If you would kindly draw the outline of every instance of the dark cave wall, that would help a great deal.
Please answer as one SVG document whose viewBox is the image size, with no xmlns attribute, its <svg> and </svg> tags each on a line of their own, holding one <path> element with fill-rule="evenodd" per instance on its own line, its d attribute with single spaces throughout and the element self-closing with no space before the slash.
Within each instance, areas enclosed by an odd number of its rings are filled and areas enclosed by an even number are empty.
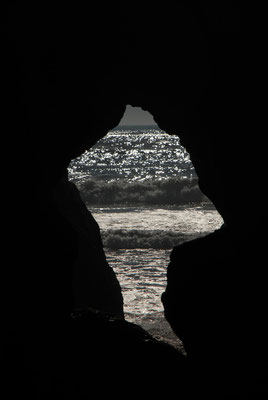
<svg viewBox="0 0 268 400">
<path fill-rule="evenodd" d="M 241 224 L 244 215 L 238 215 L 243 206 L 239 185 L 243 188 L 243 175 L 234 180 L 233 164 L 246 165 L 249 148 L 243 137 L 249 129 L 250 121 L 243 121 L 244 108 L 253 101 L 243 95 L 248 74 L 245 69 L 246 44 L 240 33 L 239 9 L 237 4 L 232 2 L 221 3 L 217 6 L 211 2 L 193 2 L 190 6 L 183 2 L 169 1 L 165 7 L 148 2 L 144 3 L 138 1 L 130 7 L 120 2 L 103 8 L 96 5 L 81 10 L 68 5 L 63 8 L 48 3 L 46 7 L 19 6 L 12 21 L 21 56 L 24 95 L 33 125 L 40 126 L 41 132 L 38 141 L 40 148 L 38 160 L 43 160 L 40 167 L 49 182 L 63 174 L 70 160 L 80 154 L 119 122 L 128 103 L 142 107 L 151 112 L 160 127 L 171 133 L 178 133 L 190 154 L 199 176 L 202 190 L 213 201 L 225 220 L 234 220 L 235 214 Z M 48 153 L 50 162 L 46 162 Z M 21 14 L 26 22 L 22 22 Z"/>
<path fill-rule="evenodd" d="M 4 24 L 2 114 L 2 127 L 5 139 L 5 171 L 10 173 L 5 184 L 6 202 L 4 210 L 8 210 L 8 222 L 4 228 L 8 263 L 3 268 L 5 307 L 4 318 L 7 335 L 19 343 L 32 332 L 54 350 L 59 342 L 51 332 L 60 333 L 74 306 L 91 305 L 122 316 L 122 300 L 118 284 L 107 264 L 97 226 L 79 200 L 73 204 L 74 188 L 67 182 L 67 167 L 71 159 L 78 156 L 119 123 L 127 103 L 150 111 L 159 127 L 171 134 L 178 134 L 191 157 L 199 178 L 200 188 L 213 202 L 225 221 L 224 229 L 212 236 L 174 249 L 168 269 L 167 288 L 163 297 L 166 317 L 177 334 L 183 338 L 195 370 L 200 371 L 207 356 L 218 375 L 213 375 L 218 385 L 222 385 L 229 370 L 227 390 L 231 390 L 236 371 L 241 368 L 238 386 L 243 384 L 243 365 L 263 367 L 260 357 L 266 358 L 264 315 L 267 301 L 265 259 L 267 213 L 265 209 L 266 163 L 264 108 L 262 98 L 265 66 L 261 56 L 264 45 L 252 21 L 259 21 L 260 11 L 244 6 L 243 31 L 240 25 L 241 7 L 239 2 L 217 2 L 207 1 L 154 3 L 137 1 L 132 3 L 116 2 L 86 6 L 62 5 L 56 2 L 16 4 L 9 7 L 9 20 Z M 133 345 L 130 357 L 135 357 L 135 348 L 141 357 L 142 351 L 132 326 L 126 333 L 127 339 L 123 347 L 116 338 L 124 336 L 125 326 L 113 330 L 109 321 L 101 322 L 91 315 L 87 323 L 80 323 L 74 336 L 67 334 L 64 343 L 76 343 L 84 330 L 93 327 L 93 345 L 86 347 L 89 355 L 94 347 L 100 349 L 110 336 L 111 343 L 102 354 L 103 360 L 115 356 L 114 343 L 120 356 Z M 83 259 L 83 274 L 95 270 L 87 276 L 90 288 L 93 280 L 100 283 L 87 296 L 78 291 L 80 298 L 75 297 L 74 280 L 79 257 Z M 86 370 L 86 361 L 74 345 L 74 356 Z M 249 356 L 244 350 L 249 341 L 256 343 Z M 234 353 L 236 370 L 228 368 Z M 107 301 L 106 293 L 111 293 L 114 301 Z M 166 366 L 172 359 L 163 355 Z M 147 354 L 160 354 L 150 350 Z"/>
</svg>

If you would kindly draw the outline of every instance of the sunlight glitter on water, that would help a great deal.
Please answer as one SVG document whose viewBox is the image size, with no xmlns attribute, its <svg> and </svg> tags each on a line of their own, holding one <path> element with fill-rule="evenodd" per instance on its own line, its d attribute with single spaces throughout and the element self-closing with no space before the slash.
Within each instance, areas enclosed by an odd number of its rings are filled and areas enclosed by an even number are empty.
<svg viewBox="0 0 268 400">
<path fill-rule="evenodd" d="M 166 250 L 160 249 L 123 249 L 115 250 L 105 249 L 107 260 L 109 264 L 114 270 L 120 283 L 124 300 L 124 310 L 132 319 L 139 318 L 142 316 L 162 312 L 163 308 L 161 301 L 161 295 L 164 291 L 166 286 L 166 275 L 171 249 Z M 96 208 L 91 210 L 102 231 L 117 229 L 124 227 L 124 230 L 140 229 L 142 231 L 157 229 L 168 232 L 170 230 L 178 232 L 178 241 L 181 237 L 181 233 L 185 234 L 185 240 L 190 240 L 194 237 L 199 237 L 218 229 L 222 225 L 223 221 L 221 217 L 212 205 L 200 205 L 196 207 L 158 208 Z"/>
<path fill-rule="evenodd" d="M 180 145 L 180 140 L 178 136 L 168 134 L 158 129 L 149 129 L 126 131 L 121 129 L 109 132 L 105 137 L 98 141 L 96 145 L 71 162 L 69 169 L 70 174 L 74 178 L 81 180 L 93 177 L 100 179 L 104 179 L 111 182 L 120 179 L 125 179 L 129 181 L 140 181 L 157 178 L 158 179 L 165 179 L 179 175 L 189 177 L 196 175 L 189 156 L 185 148 Z"/>
<path fill-rule="evenodd" d="M 106 245 L 105 252 L 109 265 L 114 269 L 122 289 L 125 312 L 131 320 L 164 312 L 160 297 L 166 286 L 166 274 L 171 250 L 173 246 L 195 237 L 202 236 L 219 228 L 223 221 L 211 203 L 202 204 L 203 198 L 194 186 L 197 178 L 194 167 L 186 150 L 181 144 L 178 136 L 165 133 L 157 127 L 130 127 L 126 129 L 119 128 L 111 131 L 92 148 L 71 162 L 68 169 L 70 180 L 76 183 L 87 200 L 89 209 L 98 223 Z M 188 192 L 188 203 L 183 202 Z M 194 207 L 190 202 L 198 202 Z"/>
<path fill-rule="evenodd" d="M 106 251 L 107 260 L 114 270 L 120 283 L 124 300 L 124 311 L 133 316 L 139 316 L 163 311 L 161 300 L 161 295 L 165 288 L 166 282 L 166 270 L 169 258 L 170 250 L 160 250 L 126 249 L 127 250 Z"/>
</svg>

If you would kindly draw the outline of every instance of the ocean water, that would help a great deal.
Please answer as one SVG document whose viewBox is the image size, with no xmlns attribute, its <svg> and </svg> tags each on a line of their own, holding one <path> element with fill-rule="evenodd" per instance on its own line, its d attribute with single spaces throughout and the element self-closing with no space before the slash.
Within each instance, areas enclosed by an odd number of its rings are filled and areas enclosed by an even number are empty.
<svg viewBox="0 0 268 400">
<path fill-rule="evenodd" d="M 123 292 L 125 314 L 127 319 L 135 323 L 160 317 L 163 313 L 161 297 L 166 285 L 166 275 L 171 249 L 182 242 L 204 235 L 217 229 L 222 225 L 223 221 L 211 202 L 201 193 L 197 185 L 198 179 L 188 153 L 180 144 L 179 138 L 174 135 L 168 135 L 156 126 L 150 127 L 124 127 L 115 129 L 110 132 L 91 149 L 69 164 L 69 179 L 76 184 L 88 208 L 92 213 L 100 227 L 107 259 L 117 276 Z"/>
<path fill-rule="evenodd" d="M 72 162 L 69 169 L 72 179 L 79 179 L 79 181 L 92 177 L 103 181 L 112 182 L 120 180 L 133 181 L 155 180 L 181 176 L 187 177 L 196 176 L 189 155 L 181 145 L 178 137 L 174 135 L 169 135 L 155 126 L 151 127 L 146 127 L 127 127 L 114 129 L 110 132 L 91 149 Z"/>
</svg>

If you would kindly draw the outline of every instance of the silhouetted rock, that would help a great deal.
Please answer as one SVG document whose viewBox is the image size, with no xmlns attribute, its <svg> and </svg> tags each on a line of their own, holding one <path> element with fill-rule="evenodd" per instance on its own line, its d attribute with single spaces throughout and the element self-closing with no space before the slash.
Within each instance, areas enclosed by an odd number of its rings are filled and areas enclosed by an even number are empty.
<svg viewBox="0 0 268 400">
<path fill-rule="evenodd" d="M 266 281 L 267 275 L 263 265 L 262 247 L 264 243 L 262 239 L 254 237 L 261 231 L 253 232 L 232 232 L 229 228 L 224 227 L 205 237 L 188 242 L 174 248 L 171 254 L 171 259 L 168 269 L 168 282 L 166 290 L 162 296 L 166 317 L 175 332 L 182 340 L 188 356 L 194 381 L 199 383 L 198 387 L 211 398 L 215 398 L 215 393 L 224 398 L 230 398 L 249 395 L 257 397 L 263 380 L 267 374 L 267 362 L 268 348 L 266 338 L 268 333 L 264 316 L 267 302 Z"/>
<path fill-rule="evenodd" d="M 107 262 L 103 248 L 99 227 L 97 223 L 82 201 L 78 190 L 75 185 L 63 177 L 54 189 L 54 197 L 59 211 L 71 224 L 78 237 L 78 252 L 77 257 L 74 263 L 73 274 L 73 295 L 74 299 L 73 308 L 91 307 L 118 317 L 124 317 L 123 304 L 123 299 L 120 286 L 114 272 Z"/>
<path fill-rule="evenodd" d="M 29 399 L 81 399 L 90 398 L 94 395 L 103 396 L 115 396 L 120 399 L 124 399 L 129 393 L 139 397 L 147 397 L 167 394 L 172 395 L 178 386 L 181 394 L 186 393 L 189 384 L 187 379 L 188 363 L 186 357 L 169 345 L 154 339 L 140 327 L 120 319 L 113 318 L 107 314 L 90 309 L 75 311 L 64 323 L 42 332 L 35 330 L 28 336 L 16 342 L 10 338 L 6 343 L 5 372 L 10 379 L 4 383 L 7 384 L 7 398 L 14 398 L 25 390 Z"/>
</svg>

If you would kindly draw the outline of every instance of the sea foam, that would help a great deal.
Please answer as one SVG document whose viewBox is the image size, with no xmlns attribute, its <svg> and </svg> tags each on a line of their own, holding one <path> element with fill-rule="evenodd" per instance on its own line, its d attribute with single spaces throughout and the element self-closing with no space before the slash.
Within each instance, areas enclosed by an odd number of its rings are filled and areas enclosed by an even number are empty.
<svg viewBox="0 0 268 400">
<path fill-rule="evenodd" d="M 193 239 L 194 235 L 190 235 L 181 234 L 177 232 L 170 231 L 154 230 L 128 230 L 122 229 L 112 230 L 108 230 L 102 231 L 102 238 L 104 247 L 111 250 L 126 249 L 171 249 L 181 243 L 189 240 Z"/>
</svg>

